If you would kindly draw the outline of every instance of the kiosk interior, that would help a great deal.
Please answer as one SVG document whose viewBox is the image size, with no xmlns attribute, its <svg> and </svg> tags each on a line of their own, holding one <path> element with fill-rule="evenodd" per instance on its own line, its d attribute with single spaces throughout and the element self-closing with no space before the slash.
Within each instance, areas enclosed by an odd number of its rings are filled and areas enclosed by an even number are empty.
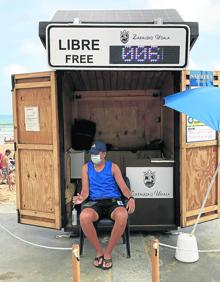
<svg viewBox="0 0 220 282">
<path fill-rule="evenodd" d="M 163 97 L 181 90 L 181 70 L 185 67 L 188 60 L 188 46 L 192 47 L 198 36 L 198 23 L 185 23 L 175 10 L 147 10 L 143 11 L 58 11 L 50 22 L 40 22 L 39 29 L 40 38 L 45 46 L 47 42 L 48 62 L 56 71 L 23 75 L 15 75 L 13 80 L 14 96 L 15 136 L 17 144 L 18 172 L 19 185 L 17 202 L 19 222 L 55 228 L 79 228 L 71 225 L 71 196 L 80 189 L 81 165 L 89 159 L 87 152 L 94 139 L 105 141 L 108 147 L 107 158 L 118 164 L 123 174 L 129 177 L 133 194 L 136 199 L 136 211 L 130 218 L 130 225 L 132 230 L 165 230 L 174 229 L 180 225 L 179 160 L 179 114 L 163 107 Z M 159 17 L 163 20 L 163 24 L 154 24 L 154 20 Z M 102 43 L 109 47 L 107 56 L 104 48 L 102 54 Z M 34 165 L 31 166 L 35 173 L 28 171 L 31 160 Z M 77 17 L 81 23 L 71 24 Z M 157 47 L 153 40 L 157 37 Z M 37 187 L 42 192 L 37 194 Z M 34 166 L 40 167 L 37 172 Z M 43 169 L 39 166 L 43 163 Z M 43 181 L 39 180 L 41 175 Z"/>
</svg>

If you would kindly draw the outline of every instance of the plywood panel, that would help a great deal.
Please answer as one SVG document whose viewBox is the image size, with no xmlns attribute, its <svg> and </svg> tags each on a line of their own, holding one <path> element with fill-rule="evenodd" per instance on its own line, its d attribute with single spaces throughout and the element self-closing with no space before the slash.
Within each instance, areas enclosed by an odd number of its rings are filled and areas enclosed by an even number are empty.
<svg viewBox="0 0 220 282">
<path fill-rule="evenodd" d="M 49 80 L 50 80 L 50 78 L 51 72 L 49 71 L 47 72 L 40 72 L 28 73 L 20 74 L 16 74 L 14 78 L 15 78 L 16 84 L 19 83 L 20 80 L 25 79 L 23 80 L 28 80 L 30 79 L 31 81 L 35 81 L 36 78 L 40 78 L 44 80 L 45 78 Z"/>
<path fill-rule="evenodd" d="M 188 226 L 194 223 L 198 214 L 210 182 L 220 158 L 219 151 L 218 142 L 216 141 L 198 142 L 186 143 L 186 116 L 182 114 L 180 118 L 181 126 L 180 134 L 181 133 L 180 139 L 181 155 L 180 153 L 181 165 L 180 177 L 181 181 L 181 220 L 182 226 Z M 218 176 L 209 196 L 204 210 L 201 217 L 200 222 L 204 222 L 219 217 L 219 180 Z M 181 85 L 181 90 L 185 90 L 189 83 L 190 74 L 188 70 L 182 72 L 181 78 L 182 82 Z M 216 80 L 213 84 L 217 85 Z"/>
<path fill-rule="evenodd" d="M 212 206 L 210 206 L 203 209 L 203 213 L 216 212 L 218 210 L 218 206 L 216 205 Z M 192 210 L 187 212 L 186 215 L 188 217 L 194 216 L 196 215 L 197 217 L 198 213 L 199 215 L 200 209 L 196 209 L 198 210 Z"/>
<path fill-rule="evenodd" d="M 16 159 L 16 176 L 18 177 L 17 186 L 17 208 L 19 212 L 19 218 L 21 223 L 31 224 L 59 229 L 61 225 L 60 190 L 60 166 L 58 110 L 56 83 L 56 77 L 55 72 L 48 72 L 44 73 L 37 73 L 17 75 L 13 77 L 14 86 L 13 97 L 13 103 L 15 138 L 17 144 Z M 40 132 L 35 132 L 25 131 L 25 107 L 38 107 L 39 113 Z"/>
<path fill-rule="evenodd" d="M 187 170 L 186 175 L 186 186 L 187 208 L 186 206 L 187 211 L 198 209 L 200 208 L 209 184 L 216 168 L 217 162 L 217 148 L 213 146 L 211 147 L 207 147 L 188 149 L 186 151 Z M 217 188 L 215 183 L 209 196 L 207 201 L 206 206 L 211 206 L 217 204 Z"/>
<path fill-rule="evenodd" d="M 53 151 L 29 150 L 20 150 L 20 163 L 19 161 L 20 169 L 20 174 L 22 175 L 21 182 L 21 208 L 24 210 L 31 210 L 43 212 L 54 212 L 54 189 L 53 191 L 54 183 L 53 156 Z"/>
<path fill-rule="evenodd" d="M 135 91 L 131 92 L 121 91 L 109 91 L 105 92 L 88 92 L 87 94 L 78 92 L 76 93 L 82 98 L 74 101 L 74 108 L 77 108 L 77 116 L 73 113 L 76 118 L 83 119 L 87 119 L 95 122 L 97 130 L 96 137 L 94 138 L 105 140 L 105 142 L 112 144 L 115 146 L 126 147 L 132 147 L 143 146 L 153 140 L 161 138 L 160 117 L 160 97 L 154 97 L 151 95 L 147 95 L 146 91 Z"/>
<path fill-rule="evenodd" d="M 40 82 L 32 83 L 33 82 L 24 83 L 16 84 L 15 88 L 18 89 L 26 89 L 35 88 L 50 87 L 51 83 L 48 81 L 42 81 L 44 82 Z"/>
<path fill-rule="evenodd" d="M 50 76 L 43 77 L 41 76 L 39 77 L 27 77 L 22 79 L 22 78 L 16 80 L 17 85 L 22 83 L 23 85 L 23 83 L 38 82 L 43 82 L 50 81 Z"/>
<path fill-rule="evenodd" d="M 51 103 L 50 88 L 31 88 L 29 89 L 22 89 L 16 90 L 16 104 L 19 105 L 17 112 L 17 126 L 19 127 L 18 138 L 18 143 L 29 144 L 27 143 L 38 144 L 52 144 L 52 122 L 51 109 L 50 105 Z M 38 107 L 39 110 L 40 132 L 26 131 L 25 126 L 25 107 Z"/>
<path fill-rule="evenodd" d="M 200 218 L 199 223 L 201 223 L 216 219 L 218 218 L 218 214 L 214 213 L 213 214 L 207 215 L 204 216 Z M 195 219 L 192 219 L 188 218 L 186 224 L 186 226 L 190 226 L 194 224 L 195 224 L 196 220 L 196 217 L 193 218 Z"/>
</svg>

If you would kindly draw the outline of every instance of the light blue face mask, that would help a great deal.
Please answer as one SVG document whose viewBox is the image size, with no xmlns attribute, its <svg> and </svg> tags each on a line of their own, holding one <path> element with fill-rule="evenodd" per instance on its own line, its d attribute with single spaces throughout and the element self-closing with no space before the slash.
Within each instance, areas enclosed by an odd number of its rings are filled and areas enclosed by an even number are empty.
<svg viewBox="0 0 220 282">
<path fill-rule="evenodd" d="M 94 155 L 96 154 L 91 154 L 91 161 L 95 164 L 97 165 L 101 163 L 102 161 L 100 155 L 101 154 L 98 154 Z"/>
</svg>

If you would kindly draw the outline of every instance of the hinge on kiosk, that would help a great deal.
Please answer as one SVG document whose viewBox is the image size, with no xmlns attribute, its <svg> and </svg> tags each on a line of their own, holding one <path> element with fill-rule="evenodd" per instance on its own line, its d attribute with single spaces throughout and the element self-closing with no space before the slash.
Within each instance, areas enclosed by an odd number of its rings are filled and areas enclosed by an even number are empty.
<svg viewBox="0 0 220 282">
<path fill-rule="evenodd" d="M 11 78 L 12 86 L 12 90 L 10 91 L 13 91 L 15 86 L 15 75 L 12 75 Z"/>
<path fill-rule="evenodd" d="M 18 208 L 17 211 L 17 223 L 18 223 L 22 222 L 20 220 L 20 212 Z"/>
<path fill-rule="evenodd" d="M 81 23 L 80 19 L 77 17 L 75 18 L 73 18 L 73 24 L 77 24 L 76 25 Z"/>
<path fill-rule="evenodd" d="M 161 25 L 163 24 L 163 19 L 159 17 L 160 18 L 155 18 L 154 20 L 154 24 Z"/>
</svg>

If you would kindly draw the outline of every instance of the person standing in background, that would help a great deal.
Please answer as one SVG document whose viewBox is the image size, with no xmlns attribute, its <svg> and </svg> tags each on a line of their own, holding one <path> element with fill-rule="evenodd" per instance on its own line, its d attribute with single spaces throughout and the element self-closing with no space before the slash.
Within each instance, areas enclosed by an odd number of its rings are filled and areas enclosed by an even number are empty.
<svg viewBox="0 0 220 282">
<path fill-rule="evenodd" d="M 2 160 L 4 155 L 1 153 L 0 154 L 0 185 L 2 182 L 3 177 L 2 172 Z"/>
<path fill-rule="evenodd" d="M 1 167 L 2 178 L 1 183 L 3 184 L 4 182 L 2 181 L 6 180 L 8 184 L 9 167 L 9 156 L 11 153 L 11 152 L 8 148 L 5 152 L 5 153 L 2 158 L 1 163 L 2 169 Z"/>
</svg>

